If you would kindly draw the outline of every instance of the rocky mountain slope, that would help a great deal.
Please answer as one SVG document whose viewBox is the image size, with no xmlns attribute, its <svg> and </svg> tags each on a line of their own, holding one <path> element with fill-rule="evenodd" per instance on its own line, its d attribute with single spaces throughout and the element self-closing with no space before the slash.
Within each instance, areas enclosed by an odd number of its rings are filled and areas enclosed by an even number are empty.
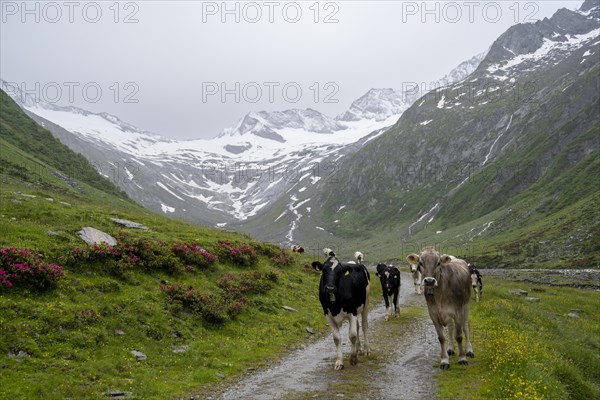
<svg viewBox="0 0 600 400">
<path fill-rule="evenodd" d="M 313 109 L 294 109 L 272 112 L 250 112 L 233 127 L 210 140 L 173 141 L 136 128 L 109 114 L 91 112 L 73 107 L 64 107 L 40 101 L 23 92 L 13 83 L 2 81 L 2 87 L 31 117 L 75 151 L 84 155 L 102 174 L 120 187 L 133 199 L 151 209 L 175 217 L 222 227 L 263 214 L 282 198 L 287 199 L 292 186 L 301 192 L 334 172 L 338 159 L 357 150 L 391 126 L 416 97 L 417 91 L 411 89 L 410 93 L 389 89 L 373 89 L 356 101 L 344 115 L 333 119 Z M 462 79 L 478 66 L 481 55 L 462 64 L 449 75 L 453 80 Z"/>
<path fill-rule="evenodd" d="M 305 205 L 319 210 L 307 225 L 298 227 L 299 239 L 310 240 L 326 232 L 332 237 L 345 238 L 346 243 L 365 240 L 391 257 L 402 253 L 402 247 L 431 243 L 454 247 L 453 253 L 470 253 L 484 258 L 495 252 L 494 263 L 507 253 L 522 261 L 548 260 L 565 262 L 571 258 L 582 266 L 597 263 L 599 249 L 596 244 L 600 221 L 597 202 L 600 134 L 599 96 L 600 78 L 600 6 L 588 0 L 578 11 L 560 10 L 551 18 L 533 23 L 513 26 L 496 40 L 475 72 L 463 81 L 429 93 L 411 106 L 393 127 L 352 156 L 342 159 L 335 176 L 339 184 L 319 185 L 315 191 L 316 201 Z M 474 242 L 491 244 L 485 249 L 467 250 Z"/>
</svg>

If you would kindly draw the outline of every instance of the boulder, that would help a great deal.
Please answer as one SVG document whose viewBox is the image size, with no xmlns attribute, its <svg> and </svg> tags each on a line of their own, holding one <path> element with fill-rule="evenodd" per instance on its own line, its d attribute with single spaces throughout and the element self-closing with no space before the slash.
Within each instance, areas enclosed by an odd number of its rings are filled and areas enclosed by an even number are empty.
<svg viewBox="0 0 600 400">
<path fill-rule="evenodd" d="M 111 218 L 112 221 L 116 223 L 124 226 L 130 228 L 141 229 L 145 230 L 149 229 L 149 228 L 142 224 L 128 220 L 124 219 L 115 218 Z"/>
<path fill-rule="evenodd" d="M 131 350 L 131 352 L 136 357 L 138 361 L 143 361 L 147 360 L 147 356 L 142 352 L 135 349 Z"/>
<path fill-rule="evenodd" d="M 187 345 L 183 345 L 179 346 L 171 346 L 173 353 L 184 353 L 188 351 L 189 350 L 189 346 Z"/>
<path fill-rule="evenodd" d="M 97 244 L 104 243 L 110 246 L 115 246 L 117 243 L 116 239 L 110 235 L 106 233 L 92 227 L 85 227 L 78 232 L 80 237 L 84 241 L 89 244 Z"/>
<path fill-rule="evenodd" d="M 520 289 L 509 289 L 508 292 L 512 294 L 524 296 L 526 296 L 528 295 L 528 291 L 527 291 Z"/>
</svg>

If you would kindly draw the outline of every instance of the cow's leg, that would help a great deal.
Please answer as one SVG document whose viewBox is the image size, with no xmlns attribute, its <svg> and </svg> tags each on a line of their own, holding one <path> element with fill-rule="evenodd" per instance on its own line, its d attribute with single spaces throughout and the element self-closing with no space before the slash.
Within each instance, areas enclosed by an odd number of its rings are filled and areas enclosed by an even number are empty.
<svg viewBox="0 0 600 400">
<path fill-rule="evenodd" d="M 337 321 L 332 317 L 328 315 L 327 320 L 332 330 L 333 339 L 336 346 L 336 361 L 334 366 L 334 370 L 340 370 L 344 368 L 343 361 L 343 354 L 341 344 L 341 335 L 339 329 L 340 324 L 338 325 Z"/>
<path fill-rule="evenodd" d="M 418 288 L 417 293 L 420 294 L 422 293 L 423 282 L 422 281 L 422 276 L 420 272 L 419 272 L 417 276 L 417 282 Z"/>
<path fill-rule="evenodd" d="M 458 363 L 462 365 L 467 365 L 468 363 L 465 354 L 463 343 L 463 334 L 465 319 L 464 311 L 462 310 L 456 314 L 455 329 L 455 335 L 458 347 Z"/>
<path fill-rule="evenodd" d="M 395 315 L 398 316 L 399 316 L 400 312 L 399 307 L 399 288 L 394 294 L 394 301 Z"/>
<path fill-rule="evenodd" d="M 470 336 L 469 307 L 470 309 L 469 304 L 468 304 L 464 306 L 464 311 L 463 318 L 464 316 L 463 328 L 466 344 L 466 356 L 471 358 L 475 358 L 474 354 L 470 340 Z"/>
<path fill-rule="evenodd" d="M 447 326 L 448 334 L 447 352 L 448 356 L 450 356 L 455 355 L 454 344 L 454 339 L 455 325 L 454 321 L 451 317 L 450 319 Z"/>
<path fill-rule="evenodd" d="M 367 302 L 363 308 L 361 314 L 362 328 L 364 343 L 361 353 L 361 354 L 365 355 L 369 355 L 371 351 L 370 344 L 367 333 L 368 331 L 368 299 Z"/>
<path fill-rule="evenodd" d="M 441 355 L 440 369 L 449 369 L 449 360 L 446 348 L 446 339 L 444 331 L 444 327 L 442 325 L 439 321 L 434 321 L 434 325 L 437 333 L 441 348 L 441 352 L 440 357 Z"/>
<path fill-rule="evenodd" d="M 384 293 L 383 296 L 386 310 L 385 313 L 385 317 L 384 317 L 386 321 L 389 319 L 389 315 L 390 301 L 389 297 Z"/>
<path fill-rule="evenodd" d="M 358 356 L 358 320 L 357 316 L 352 315 L 350 316 L 349 331 L 349 339 L 351 343 L 351 347 L 350 364 L 355 365 L 357 364 Z"/>
<path fill-rule="evenodd" d="M 477 286 L 473 286 L 475 293 L 476 301 L 479 302 L 479 290 Z"/>
</svg>

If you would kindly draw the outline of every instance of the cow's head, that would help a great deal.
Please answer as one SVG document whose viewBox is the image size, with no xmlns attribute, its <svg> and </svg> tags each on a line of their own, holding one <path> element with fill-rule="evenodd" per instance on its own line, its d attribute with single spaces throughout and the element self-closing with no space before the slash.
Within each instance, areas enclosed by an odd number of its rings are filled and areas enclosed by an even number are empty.
<svg viewBox="0 0 600 400">
<path fill-rule="evenodd" d="M 388 266 L 384 264 L 378 264 L 376 270 L 377 268 L 376 276 L 380 277 L 380 280 L 384 294 L 385 295 L 389 296 L 393 294 L 392 291 L 395 286 L 395 282 L 397 282 L 399 277 L 396 271 L 391 268 L 394 266 Z"/>
<path fill-rule="evenodd" d="M 411 273 L 415 273 L 418 269 L 418 265 L 416 264 L 410 264 L 411 272 Z"/>
<path fill-rule="evenodd" d="M 480 275 L 480 274 L 475 265 L 469 263 L 468 266 L 469 271 L 471 278 L 472 283 L 472 287 L 474 288 L 476 287 L 478 283 L 478 279 Z"/>
<path fill-rule="evenodd" d="M 425 296 L 434 296 L 434 290 L 438 285 L 438 280 L 440 276 L 443 265 L 448 263 L 452 260 L 451 256 L 445 254 L 440 256 L 438 252 L 433 249 L 427 249 L 427 248 L 422 251 L 420 255 L 414 254 L 414 253 L 407 256 L 407 260 L 411 265 L 416 263 L 419 269 L 420 267 L 423 277 L 423 283 L 425 287 Z"/>
<path fill-rule="evenodd" d="M 331 302 L 335 302 L 336 298 L 339 281 L 342 277 L 349 274 L 351 267 L 341 265 L 334 252 L 330 249 L 326 248 L 323 253 L 329 258 L 323 263 L 316 261 L 311 264 L 315 270 L 319 270 L 322 274 L 320 286 L 320 291 L 324 292 L 328 295 Z"/>
</svg>

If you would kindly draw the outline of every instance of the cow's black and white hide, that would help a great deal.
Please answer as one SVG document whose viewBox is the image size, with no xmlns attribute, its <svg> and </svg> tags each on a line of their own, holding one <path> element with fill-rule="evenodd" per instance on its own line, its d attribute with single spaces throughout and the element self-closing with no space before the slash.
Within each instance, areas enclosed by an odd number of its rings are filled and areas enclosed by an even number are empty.
<svg viewBox="0 0 600 400">
<path fill-rule="evenodd" d="M 399 294 L 401 282 L 400 271 L 393 265 L 388 266 L 385 264 L 378 264 L 376 268 L 377 270 L 376 275 L 379 277 L 382 288 L 382 292 L 386 308 L 385 320 L 387 321 L 392 315 L 399 316 Z"/>
<path fill-rule="evenodd" d="M 468 264 L 469 272 L 471 276 L 471 281 L 472 287 L 475 293 L 476 301 L 477 302 L 479 302 L 482 294 L 482 276 L 481 274 L 475 266 L 476 265 Z"/>
<path fill-rule="evenodd" d="M 364 342 L 363 354 L 370 354 L 370 347 L 367 334 L 368 326 L 368 297 L 370 285 L 370 276 L 365 266 L 360 263 L 340 263 L 332 249 L 323 249 L 327 258 L 324 263 L 317 261 L 312 263 L 313 268 L 322 272 L 319 288 L 319 299 L 328 323 L 332 329 L 333 337 L 337 352 L 336 362 L 333 369 L 340 370 L 344 368 L 340 329 L 345 319 L 349 320 L 349 338 L 351 345 L 350 365 L 356 365 L 360 346 L 359 330 L 361 326 L 357 318 L 361 317 Z"/>
</svg>

